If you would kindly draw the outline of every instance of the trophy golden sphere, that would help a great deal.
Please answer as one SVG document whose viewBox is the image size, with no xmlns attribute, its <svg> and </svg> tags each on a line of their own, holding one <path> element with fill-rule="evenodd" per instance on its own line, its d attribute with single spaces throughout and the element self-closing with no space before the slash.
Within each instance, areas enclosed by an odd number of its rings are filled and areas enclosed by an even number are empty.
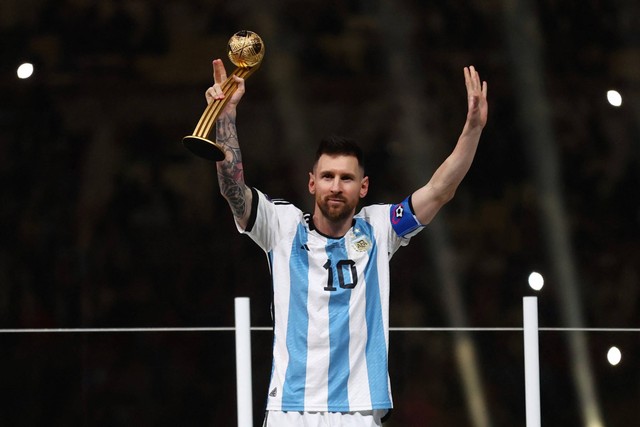
<svg viewBox="0 0 640 427">
<path fill-rule="evenodd" d="M 264 56 L 265 48 L 263 41 L 257 34 L 251 31 L 243 30 L 234 34 L 230 39 L 227 46 L 227 50 L 228 56 L 232 63 L 238 67 L 244 68 L 253 67 L 259 64 Z"/>
</svg>

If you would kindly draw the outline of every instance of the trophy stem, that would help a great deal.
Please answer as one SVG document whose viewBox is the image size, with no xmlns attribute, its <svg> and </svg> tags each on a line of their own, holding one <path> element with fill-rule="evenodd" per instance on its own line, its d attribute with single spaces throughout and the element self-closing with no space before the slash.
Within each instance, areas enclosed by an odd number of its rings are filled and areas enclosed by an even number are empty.
<svg viewBox="0 0 640 427">
<path fill-rule="evenodd" d="M 204 112 L 193 133 L 193 135 L 206 139 L 209 135 L 216 120 L 222 110 L 228 102 L 231 94 L 235 91 L 236 83 L 231 79 L 227 79 L 222 86 L 222 89 L 225 96 L 223 99 L 215 100 L 208 105 Z"/>
<path fill-rule="evenodd" d="M 223 99 L 214 101 L 207 107 L 195 129 L 193 135 L 206 139 L 209 135 L 216 119 L 226 105 L 237 88 L 237 83 L 232 78 L 228 78 L 222 85 L 222 89 L 225 96 Z M 237 68 L 232 74 L 244 79 L 248 78 L 253 73 L 257 67 L 251 67 L 249 68 Z"/>
</svg>

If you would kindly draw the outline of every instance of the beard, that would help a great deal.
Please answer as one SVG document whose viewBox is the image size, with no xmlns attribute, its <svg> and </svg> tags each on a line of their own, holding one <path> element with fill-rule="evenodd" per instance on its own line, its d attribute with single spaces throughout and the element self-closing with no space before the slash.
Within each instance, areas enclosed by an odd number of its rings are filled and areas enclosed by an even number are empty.
<svg viewBox="0 0 640 427">
<path fill-rule="evenodd" d="M 353 215 L 357 202 L 351 203 L 343 197 L 339 196 L 328 196 L 324 198 L 316 197 L 316 203 L 323 216 L 332 222 L 338 222 L 349 218 Z M 343 202 L 337 205 L 332 205 L 330 201 L 337 200 Z"/>
</svg>

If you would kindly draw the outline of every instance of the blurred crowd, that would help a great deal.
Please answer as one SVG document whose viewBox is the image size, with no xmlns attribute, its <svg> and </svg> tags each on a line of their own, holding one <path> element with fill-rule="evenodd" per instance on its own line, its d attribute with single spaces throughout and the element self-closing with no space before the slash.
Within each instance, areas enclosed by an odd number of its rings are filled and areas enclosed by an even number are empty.
<svg viewBox="0 0 640 427">
<path fill-rule="evenodd" d="M 184 150 L 179 141 L 193 129 L 204 107 L 204 91 L 211 82 L 211 55 L 223 55 L 227 38 L 241 28 L 273 35 L 268 41 L 264 68 L 252 77 L 237 120 L 249 185 L 309 208 L 305 173 L 311 159 L 304 157 L 328 128 L 363 139 L 373 189 L 365 202 L 395 202 L 410 193 L 402 165 L 393 160 L 398 120 L 384 100 L 388 88 L 385 37 L 378 10 L 383 1 L 239 2 L 24 0 L 3 2 L 0 8 L 0 42 L 2 46 L 0 124 L 0 328 L 231 327 L 234 296 L 251 296 L 253 325 L 269 326 L 270 280 L 265 256 L 248 238 L 238 235 L 225 201 L 218 193 L 214 166 Z M 438 117 L 424 119 L 443 137 L 436 150 L 444 157 L 459 134 L 466 108 L 461 68 L 473 60 L 489 83 L 490 119 L 475 163 L 453 202 L 441 214 L 450 234 L 469 327 L 520 327 L 521 297 L 530 293 L 525 280 L 533 269 L 549 275 L 540 299 L 542 325 L 560 327 L 562 306 L 555 288 L 534 170 L 543 166 L 529 160 L 518 116 L 518 87 L 513 87 L 501 16 L 502 2 L 459 1 L 417 2 L 398 2 L 413 22 L 407 43 L 424 82 L 421 94 L 426 104 L 437 105 Z M 627 16 L 639 8 L 622 2 L 545 0 L 533 2 L 541 28 L 546 89 L 561 174 L 560 186 L 580 289 L 580 306 L 589 327 L 637 327 L 640 323 L 639 291 L 640 273 L 639 127 L 637 103 L 614 109 L 605 102 L 604 91 L 614 84 L 638 96 L 638 80 L 627 70 L 640 38 Z M 0 334 L 2 404 L 0 422 L 4 425 L 216 425 L 235 418 L 233 333 L 106 333 Z M 470 425 L 449 333 L 391 333 L 391 374 L 396 407 L 391 426 Z M 408 248 L 401 249 L 392 263 L 392 326 L 448 326 L 433 254 L 424 243 L 429 237 L 428 227 Z M 473 335 L 493 425 L 520 425 L 524 417 L 521 335 L 515 333 Z M 632 366 L 640 361 L 640 348 L 631 335 L 588 334 L 594 372 L 607 425 L 625 425 L 640 392 L 640 378 Z M 579 410 L 571 376 L 563 334 L 541 336 L 544 413 L 551 425 L 577 425 Z M 286 115 L 285 97 L 276 77 L 284 63 L 294 63 L 295 81 L 287 81 L 304 108 L 310 141 L 295 141 L 299 149 L 282 143 L 295 125 Z M 271 336 L 267 331 L 253 334 L 255 417 L 259 420 L 270 367 Z M 623 367 L 615 373 L 599 359 L 607 346 L 623 342 Z M 17 81 L 14 70 L 21 60 L 31 60 L 37 68 L 32 80 Z"/>
</svg>

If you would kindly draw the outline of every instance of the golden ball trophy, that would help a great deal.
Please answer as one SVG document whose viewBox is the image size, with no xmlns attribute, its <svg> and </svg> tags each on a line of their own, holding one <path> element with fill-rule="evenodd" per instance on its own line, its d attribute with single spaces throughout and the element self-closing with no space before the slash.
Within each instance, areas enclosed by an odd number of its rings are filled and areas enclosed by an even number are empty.
<svg viewBox="0 0 640 427">
<path fill-rule="evenodd" d="M 215 100 L 208 105 L 201 117 L 192 135 L 187 136 L 183 138 L 183 144 L 193 153 L 203 158 L 213 161 L 220 161 L 224 159 L 224 152 L 221 146 L 214 141 L 208 139 L 217 118 L 237 88 L 237 84 L 230 76 L 220 85 L 224 95 L 223 99 Z M 232 74 L 246 80 L 252 73 L 258 69 L 264 56 L 265 48 L 263 41 L 255 32 L 243 30 L 234 34 L 229 40 L 227 47 L 227 53 L 230 60 L 237 67 Z"/>
</svg>

